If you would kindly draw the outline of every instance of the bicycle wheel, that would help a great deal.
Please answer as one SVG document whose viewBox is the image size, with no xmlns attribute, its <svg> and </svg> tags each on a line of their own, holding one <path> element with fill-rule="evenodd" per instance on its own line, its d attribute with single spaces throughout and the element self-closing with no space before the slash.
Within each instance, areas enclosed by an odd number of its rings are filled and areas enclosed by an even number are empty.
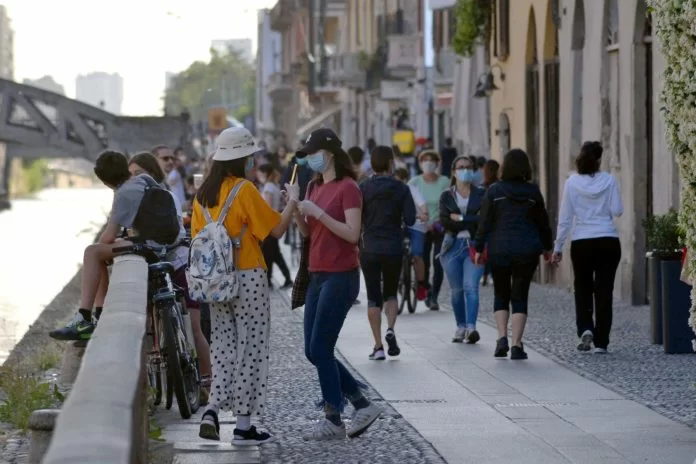
<svg viewBox="0 0 696 464">
<path fill-rule="evenodd" d="M 415 276 L 415 270 L 413 264 L 411 260 L 409 260 L 407 273 L 409 277 L 409 281 L 410 285 L 408 288 L 408 307 L 409 313 L 413 314 L 416 311 L 418 302 L 417 295 L 417 282 Z"/>
<path fill-rule="evenodd" d="M 402 269 L 398 292 L 401 298 L 398 314 L 403 312 L 404 307 L 408 308 L 409 313 L 413 313 L 415 310 L 412 298 L 412 277 L 411 272 L 412 268 L 410 256 L 406 255 L 403 258 Z"/>
<path fill-rule="evenodd" d="M 147 360 L 147 371 L 148 383 L 152 397 L 153 413 L 155 408 L 161 404 L 163 393 L 163 385 L 161 371 L 161 358 L 159 354 L 159 350 L 155 350 L 155 343 L 156 343 L 154 319 L 149 315 L 148 320 L 149 329 L 148 338 L 150 344 L 148 348 L 150 353 Z"/>
<path fill-rule="evenodd" d="M 190 352 L 187 348 L 186 338 L 179 314 L 177 302 L 172 300 L 162 304 L 161 312 L 164 328 L 165 350 L 167 357 L 167 375 L 177 402 L 182 418 L 187 419 L 198 409 L 199 399 L 199 386 L 195 364 L 190 358 Z"/>
</svg>

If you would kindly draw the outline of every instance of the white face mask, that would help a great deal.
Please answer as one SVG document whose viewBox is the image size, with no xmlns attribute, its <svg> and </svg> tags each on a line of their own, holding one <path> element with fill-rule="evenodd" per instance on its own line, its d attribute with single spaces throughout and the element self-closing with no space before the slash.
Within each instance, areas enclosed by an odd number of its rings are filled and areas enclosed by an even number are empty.
<svg viewBox="0 0 696 464">
<path fill-rule="evenodd" d="M 425 174 L 430 174 L 435 172 L 437 168 L 437 163 L 433 161 L 425 161 L 421 163 L 421 168 Z"/>
</svg>

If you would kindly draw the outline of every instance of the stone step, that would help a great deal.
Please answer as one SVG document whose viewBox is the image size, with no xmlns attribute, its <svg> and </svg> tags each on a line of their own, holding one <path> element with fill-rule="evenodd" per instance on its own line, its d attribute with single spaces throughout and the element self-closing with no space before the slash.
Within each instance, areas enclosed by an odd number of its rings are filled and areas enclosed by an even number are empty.
<svg viewBox="0 0 696 464">
<path fill-rule="evenodd" d="M 261 464 L 261 457 L 259 452 L 249 452 L 243 451 L 228 453 L 224 452 L 220 453 L 216 453 L 194 452 L 174 455 L 173 464 Z"/>
</svg>

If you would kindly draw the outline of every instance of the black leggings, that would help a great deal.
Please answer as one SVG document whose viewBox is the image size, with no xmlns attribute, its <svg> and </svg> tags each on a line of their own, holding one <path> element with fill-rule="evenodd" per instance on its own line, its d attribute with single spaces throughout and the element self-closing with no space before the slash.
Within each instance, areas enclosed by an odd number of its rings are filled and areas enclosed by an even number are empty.
<svg viewBox="0 0 696 464">
<path fill-rule="evenodd" d="M 273 266 L 274 263 L 278 265 L 286 281 L 290 281 L 291 279 L 290 272 L 279 247 L 279 240 L 269 235 L 264 241 L 262 245 L 262 250 L 266 264 L 268 268 L 268 277 L 269 283 L 271 282 Z"/>
<path fill-rule="evenodd" d="M 494 311 L 505 310 L 509 311 L 512 306 L 512 314 L 527 314 L 528 308 L 528 298 L 530 286 L 532 280 L 538 264 L 538 256 L 534 257 L 526 257 L 523 259 L 513 259 L 509 265 L 502 266 L 492 265 L 491 271 L 494 287 Z"/>
<path fill-rule="evenodd" d="M 368 302 L 368 308 L 381 308 L 385 302 L 396 299 L 402 264 L 402 255 L 391 255 L 361 252 L 360 257 L 360 263 L 364 275 L 366 286 Z"/>
<path fill-rule="evenodd" d="M 619 239 L 614 237 L 602 237 L 593 239 L 576 240 L 571 242 L 571 257 L 574 274 L 574 286 L 577 334 L 580 338 L 585 331 L 589 331 L 593 333 L 595 347 L 607 349 L 613 316 L 613 292 L 616 273 L 621 259 L 621 248 Z"/>
</svg>

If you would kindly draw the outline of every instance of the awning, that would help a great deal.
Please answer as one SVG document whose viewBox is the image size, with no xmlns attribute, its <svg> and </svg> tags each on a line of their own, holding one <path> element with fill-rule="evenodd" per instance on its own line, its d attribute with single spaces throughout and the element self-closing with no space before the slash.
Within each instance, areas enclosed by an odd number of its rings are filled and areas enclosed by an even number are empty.
<svg viewBox="0 0 696 464">
<path fill-rule="evenodd" d="M 341 109 L 341 105 L 335 105 L 313 118 L 305 124 L 300 127 L 296 132 L 297 137 L 301 138 L 309 134 L 313 130 L 318 128 L 328 119 L 338 113 Z"/>
</svg>

